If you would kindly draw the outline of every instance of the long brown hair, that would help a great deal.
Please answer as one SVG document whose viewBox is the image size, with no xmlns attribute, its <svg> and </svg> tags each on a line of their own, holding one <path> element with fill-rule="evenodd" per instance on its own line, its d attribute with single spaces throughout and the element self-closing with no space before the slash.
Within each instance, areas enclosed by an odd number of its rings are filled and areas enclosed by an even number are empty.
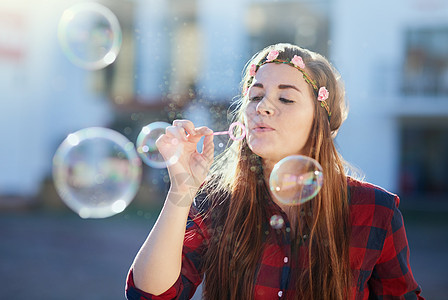
<svg viewBox="0 0 448 300">
<path fill-rule="evenodd" d="M 295 55 L 301 56 L 306 66 L 306 71 L 316 81 L 318 86 L 324 86 L 331 92 L 327 101 L 332 114 L 329 119 L 326 110 L 315 101 L 314 121 L 309 137 L 310 151 L 309 156 L 315 159 L 323 166 L 324 184 L 320 192 L 314 199 L 294 208 L 294 215 L 298 224 L 296 236 L 307 235 L 308 259 L 307 268 L 294 275 L 297 298 L 310 299 L 348 299 L 351 292 L 349 253 L 349 213 L 347 197 L 347 182 L 342 159 L 335 147 L 333 139 L 347 115 L 344 87 L 338 73 L 323 56 L 291 44 L 277 44 L 267 47 L 253 56 L 246 66 L 241 86 L 242 93 L 233 112 L 234 120 L 243 122 L 243 115 L 247 97 L 244 93 L 250 83 L 249 66 L 263 61 L 271 50 L 279 51 L 278 59 L 290 59 Z M 261 159 L 250 150 L 245 140 L 235 142 L 217 159 L 212 167 L 211 174 L 203 189 L 208 194 L 207 198 L 210 206 L 207 216 L 211 223 L 210 240 L 203 261 L 203 269 L 205 276 L 203 295 L 206 299 L 253 299 L 257 268 L 263 252 L 264 233 L 267 217 L 266 208 L 270 199 L 268 188 L 264 180 Z M 300 247 L 301 239 L 295 238 L 295 247 Z"/>
</svg>

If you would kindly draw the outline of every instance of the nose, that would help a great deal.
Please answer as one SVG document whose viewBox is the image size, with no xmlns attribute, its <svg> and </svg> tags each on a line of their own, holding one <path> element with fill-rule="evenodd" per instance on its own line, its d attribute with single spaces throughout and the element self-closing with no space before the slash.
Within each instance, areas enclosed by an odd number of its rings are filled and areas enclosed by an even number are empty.
<svg viewBox="0 0 448 300">
<path fill-rule="evenodd" d="M 256 110 L 257 114 L 269 116 L 267 115 L 273 115 L 274 113 L 274 108 L 266 96 L 257 104 Z"/>
</svg>

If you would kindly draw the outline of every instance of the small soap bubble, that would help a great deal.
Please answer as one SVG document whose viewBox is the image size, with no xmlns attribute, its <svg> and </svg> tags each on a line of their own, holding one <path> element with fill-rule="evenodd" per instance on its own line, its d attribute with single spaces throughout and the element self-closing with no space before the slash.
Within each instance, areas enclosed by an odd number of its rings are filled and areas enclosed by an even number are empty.
<svg viewBox="0 0 448 300">
<path fill-rule="evenodd" d="M 169 159 L 165 160 L 159 151 L 156 145 L 156 142 L 159 137 L 164 134 L 167 127 L 171 125 L 170 123 L 157 121 L 143 127 L 137 138 L 136 147 L 137 147 L 137 151 L 144 163 L 151 167 L 161 169 L 176 163 L 180 157 L 181 151 L 180 147 L 175 151 Z M 173 138 L 172 143 L 175 147 L 175 145 L 179 144 L 179 140 Z"/>
<path fill-rule="evenodd" d="M 273 215 L 270 219 L 270 226 L 275 229 L 279 229 L 283 228 L 285 222 L 284 221 L 283 217 L 279 215 Z"/>
<path fill-rule="evenodd" d="M 113 63 L 116 59 L 120 50 L 122 39 L 122 34 L 119 22 L 117 18 L 110 9 L 98 3 L 92 2 L 77 3 L 64 11 L 60 19 L 58 27 L 58 38 L 63 52 L 70 61 L 75 65 L 88 70 L 99 70 Z"/>
<path fill-rule="evenodd" d="M 141 175 L 141 162 L 132 143 L 121 134 L 110 129 L 98 127 L 92 127 L 83 129 L 68 135 L 58 148 L 53 158 L 53 179 L 58 193 L 67 206 L 84 218 L 104 218 L 122 212 L 134 198 L 140 185 Z"/>
<path fill-rule="evenodd" d="M 315 197 L 321 189 L 323 182 L 323 173 L 322 168 L 318 162 L 312 158 L 300 155 L 293 155 L 280 160 L 274 167 L 271 173 L 269 182 L 270 188 L 273 193 L 280 202 L 287 205 L 296 205 L 301 204 Z"/>
</svg>

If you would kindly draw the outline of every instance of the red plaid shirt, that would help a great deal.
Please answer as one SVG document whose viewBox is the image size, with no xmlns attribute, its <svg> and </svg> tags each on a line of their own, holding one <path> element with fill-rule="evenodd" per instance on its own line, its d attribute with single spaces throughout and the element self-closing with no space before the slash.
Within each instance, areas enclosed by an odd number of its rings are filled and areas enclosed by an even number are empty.
<svg viewBox="0 0 448 300">
<path fill-rule="evenodd" d="M 349 196 L 352 231 L 350 245 L 350 258 L 351 268 L 355 276 L 353 299 L 423 299 L 420 295 L 420 288 L 414 279 L 409 262 L 409 249 L 402 216 L 398 208 L 399 197 L 373 185 L 349 179 Z M 285 225 L 281 231 L 270 227 L 265 248 L 258 271 L 255 288 L 255 299 L 276 299 L 280 298 L 293 299 L 295 295 L 291 278 L 291 269 L 298 268 L 298 261 L 307 261 L 306 246 L 300 247 L 298 258 L 291 258 L 291 247 L 289 233 L 285 231 L 289 224 L 286 215 L 276 204 L 272 203 L 270 214 L 281 215 L 285 221 Z M 126 286 L 126 295 L 129 300 L 162 299 L 191 299 L 202 280 L 198 267 L 206 244 L 202 241 L 209 239 L 207 227 L 207 222 L 197 217 L 195 208 L 191 209 L 187 222 L 186 237 L 184 241 L 182 271 L 177 281 L 166 292 L 157 296 L 149 294 L 136 288 L 133 279 L 132 268 L 129 273 Z"/>
</svg>

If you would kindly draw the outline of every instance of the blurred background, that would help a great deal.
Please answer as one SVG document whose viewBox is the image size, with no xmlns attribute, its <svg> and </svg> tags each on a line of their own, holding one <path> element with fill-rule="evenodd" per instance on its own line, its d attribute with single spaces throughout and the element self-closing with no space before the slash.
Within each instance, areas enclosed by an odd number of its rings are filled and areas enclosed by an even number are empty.
<svg viewBox="0 0 448 300">
<path fill-rule="evenodd" d="M 318 52 L 328 57 L 341 74 L 346 86 L 351 113 L 335 141 L 343 157 L 362 172 L 367 180 L 400 195 L 411 251 L 411 267 L 427 299 L 446 299 L 444 290 L 448 284 L 448 94 L 448 2 L 444 0 L 357 1 L 353 0 L 226 0 L 112 0 L 80 2 L 107 7 L 119 24 L 119 29 L 111 25 L 100 38 L 105 43 L 120 45 L 99 65 L 87 65 L 73 58 L 73 49 L 65 43 L 61 16 L 81 1 L 55 0 L 0 0 L 0 295 L 5 299 L 124 299 L 124 286 L 127 270 L 155 220 L 165 197 L 168 181 L 166 170 L 143 166 L 141 181 L 131 204 L 121 213 L 105 219 L 82 219 L 65 205 L 56 191 L 52 176 L 52 159 L 58 147 L 69 134 L 86 127 L 99 126 L 115 130 L 134 142 L 143 126 L 156 121 L 170 122 L 179 118 L 190 118 L 197 126 L 206 125 L 216 131 L 228 129 L 227 113 L 232 100 L 238 95 L 242 69 L 252 54 L 268 45 L 279 42 L 290 42 Z M 225 148 L 226 137 L 219 137 L 217 152 Z M 98 30 L 111 24 L 102 22 L 90 27 Z"/>
</svg>

